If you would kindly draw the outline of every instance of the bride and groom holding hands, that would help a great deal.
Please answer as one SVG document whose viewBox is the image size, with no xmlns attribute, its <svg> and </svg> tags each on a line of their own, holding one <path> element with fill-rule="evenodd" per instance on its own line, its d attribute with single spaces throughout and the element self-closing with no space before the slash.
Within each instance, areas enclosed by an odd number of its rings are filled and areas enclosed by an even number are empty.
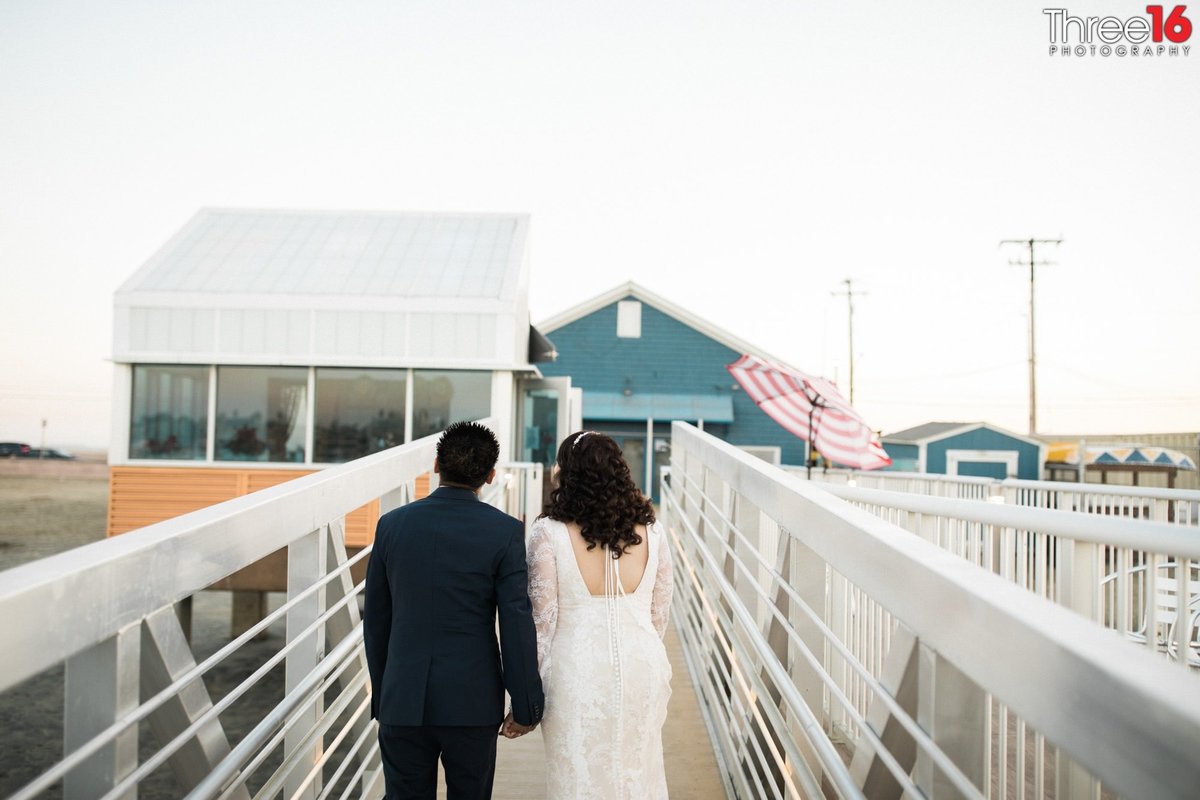
<svg viewBox="0 0 1200 800">
<path fill-rule="evenodd" d="M 441 485 L 429 496 L 381 517 L 367 574 L 364 636 L 372 689 L 372 716 L 377 719 L 387 798 L 435 798 L 439 759 L 445 770 L 448 800 L 491 798 L 498 735 L 517 739 L 541 725 L 546 754 L 547 796 L 550 800 L 667 798 L 661 737 L 670 691 L 671 668 L 662 642 L 671 603 L 672 577 L 668 545 L 648 499 L 637 490 L 615 440 L 589 430 L 570 435 L 559 445 L 550 499 L 526 543 L 523 523 L 478 500 L 479 489 L 494 478 L 499 446 L 493 432 L 474 422 L 451 424 L 438 442 L 435 466 Z M 513 701 L 505 716 L 505 692 Z"/>
</svg>

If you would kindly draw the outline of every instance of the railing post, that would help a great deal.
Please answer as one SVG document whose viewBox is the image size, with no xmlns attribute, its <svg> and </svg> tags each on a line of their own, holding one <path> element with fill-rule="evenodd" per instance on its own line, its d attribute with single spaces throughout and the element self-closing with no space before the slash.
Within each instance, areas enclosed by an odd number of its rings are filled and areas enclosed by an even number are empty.
<svg viewBox="0 0 1200 800">
<path fill-rule="evenodd" d="M 1060 749 L 1058 753 L 1058 762 L 1056 774 L 1056 798 L 1063 800 L 1100 800 L 1100 783 L 1084 769 Z"/>
<path fill-rule="evenodd" d="M 325 653 L 324 628 L 306 632 L 324 610 L 326 589 L 322 588 L 293 607 L 286 615 L 287 642 L 296 644 L 285 660 L 285 693 L 291 693 L 317 665 Z M 313 584 L 326 573 L 328 531 L 321 527 L 288 544 L 288 596 L 290 600 Z M 324 702 L 322 693 L 318 692 L 285 736 L 285 759 L 293 756 L 311 727 L 317 724 Z M 295 755 L 296 766 L 285 782 L 285 796 L 294 797 L 307 773 L 321 756 L 322 747 L 319 741 L 308 753 Z M 314 798 L 320 787 L 320 774 L 299 796 L 307 799 Z"/>
<path fill-rule="evenodd" d="M 896 700 L 901 709 L 911 717 L 917 712 L 919 642 L 911 630 L 901 624 L 896 629 L 889 651 L 881 667 L 879 678 L 882 688 Z M 872 800 L 894 800 L 902 795 L 903 789 L 866 736 L 860 731 L 851 762 L 851 771 L 856 782 Z M 911 771 L 917 755 L 917 743 L 881 699 L 875 695 L 871 701 L 866 716 L 866 723 L 879 738 L 886 751 L 890 752 L 904 771 Z"/>
<path fill-rule="evenodd" d="M 726 543 L 733 552 L 738 553 L 746 564 L 753 564 L 756 559 L 750 555 L 750 547 L 758 550 L 762 559 L 760 520 L 760 510 L 726 485 L 722 495 L 723 511 L 732 524 L 725 537 Z M 744 605 L 754 615 L 756 623 L 761 626 L 765 623 L 769 612 L 755 590 L 759 579 L 759 570 L 752 568 L 750 576 L 736 568 L 733 556 L 727 553 L 724 563 L 724 575 L 736 589 Z M 744 543 L 735 533 L 735 528 L 749 544 Z"/>
<path fill-rule="evenodd" d="M 523 471 L 525 488 L 523 501 L 524 505 L 523 509 L 527 535 L 531 530 L 533 523 L 542 510 L 542 504 L 544 492 L 544 470 L 542 464 L 535 464 L 529 471 Z"/>
<path fill-rule="evenodd" d="M 64 713 L 64 753 L 69 754 L 136 708 L 139 702 L 141 626 L 140 621 L 124 628 L 114 635 L 68 658 L 65 664 Z M 63 796 L 68 799 L 97 797 L 113 787 L 136 767 L 138 755 L 138 725 L 132 725 L 67 775 L 63 782 Z M 136 799 L 136 788 L 124 796 Z"/>
<path fill-rule="evenodd" d="M 1100 582 L 1103 577 L 1100 546 L 1094 543 L 1056 537 L 1059 550 L 1058 573 L 1058 594 L 1059 602 L 1093 621 L 1104 624 L 1104 610 L 1100 595 Z"/>
<path fill-rule="evenodd" d="M 404 483 L 379 497 L 380 507 L 379 512 L 381 516 L 411 501 L 413 493 L 413 488 L 411 483 Z"/>
<path fill-rule="evenodd" d="M 828 619 L 826 596 L 827 568 L 823 560 L 786 530 L 780 529 L 779 549 L 782 566 L 781 574 L 822 622 Z M 782 664 L 789 668 L 796 687 L 807 705 L 821 722 L 827 733 L 831 728 L 830 719 L 825 700 L 825 687 L 820 675 L 803 659 L 790 659 L 790 649 L 785 631 L 777 620 L 772 620 L 768 641 Z M 775 604 L 791 623 L 800 639 L 818 660 L 823 659 L 827 645 L 817 624 L 799 607 L 792 604 L 786 592 L 781 588 L 776 591 Z M 811 762 L 816 763 L 816 755 L 801 744 Z"/>
<path fill-rule="evenodd" d="M 702 513 L 706 506 L 705 492 L 707 488 L 705 477 L 706 470 L 701 459 L 694 454 L 686 452 L 681 453 L 682 459 L 682 469 L 672 471 L 687 479 L 680 483 L 678 490 L 686 519 L 703 541 L 708 527 L 704 522 Z"/>
<path fill-rule="evenodd" d="M 145 618 L 142 631 L 141 658 L 141 684 L 144 696 L 153 696 L 197 664 L 177 619 L 174 608 L 167 606 Z M 219 719 L 213 719 L 206 724 L 178 751 L 168 761 L 182 790 L 192 790 L 230 751 L 230 745 Z M 148 722 L 159 742 L 168 742 L 212 707 L 211 698 L 202 680 L 197 679 L 178 690 L 171 700 L 150 714 Z M 233 791 L 231 797 L 241 800 L 248 800 L 249 794 L 244 784 Z"/>
<path fill-rule="evenodd" d="M 939 544 L 938 539 L 938 518 L 931 514 L 921 513 L 917 515 L 917 529 L 915 532 L 923 539 L 935 545 Z"/>
<path fill-rule="evenodd" d="M 828 582 L 829 592 L 829 602 L 826 612 L 826 623 L 836 638 L 845 644 L 850 645 L 849 582 L 837 570 L 830 569 Z M 851 670 L 844 658 L 830 646 L 826 645 L 824 649 L 824 671 L 832 677 L 839 689 L 848 695 L 851 689 Z M 831 706 L 832 712 L 828 727 L 833 737 L 841 736 L 845 739 L 852 738 L 847 729 L 848 717 L 844 708 L 839 704 L 836 708 Z"/>
<path fill-rule="evenodd" d="M 918 663 L 918 723 L 939 747 L 975 786 L 985 789 L 990 741 L 990 706 L 986 692 L 947 660 L 924 644 L 919 644 Z M 957 797 L 959 793 L 943 772 L 935 766 L 925 751 L 921 750 L 917 755 L 915 774 L 917 784 L 929 798 Z"/>
<path fill-rule="evenodd" d="M 326 621 L 326 651 L 331 650 L 338 644 L 353 634 L 361 620 L 357 601 L 347 603 Z M 326 558 L 330 572 L 346 563 L 348 559 L 345 543 L 345 521 L 343 517 L 325 527 L 327 547 Z M 326 606 L 333 606 L 355 591 L 353 575 L 346 570 L 327 584 Z M 354 677 L 355 671 L 366 672 L 368 668 L 364 651 L 360 650 L 355 657 L 356 669 L 345 673 L 339 680 L 341 691 L 345 691 Z M 362 716 L 353 724 L 351 736 L 356 740 L 371 723 L 369 716 Z M 356 691 L 352 707 L 365 700 L 370 687 L 369 683 Z"/>
<path fill-rule="evenodd" d="M 1177 558 L 1175 571 L 1176 577 L 1176 618 L 1173 624 L 1173 640 L 1176 651 L 1176 660 L 1187 670 L 1192 669 L 1190 664 L 1192 631 L 1192 605 L 1193 591 L 1191 585 L 1193 562 L 1185 558 Z M 1172 645 L 1168 640 L 1168 648 Z"/>
</svg>

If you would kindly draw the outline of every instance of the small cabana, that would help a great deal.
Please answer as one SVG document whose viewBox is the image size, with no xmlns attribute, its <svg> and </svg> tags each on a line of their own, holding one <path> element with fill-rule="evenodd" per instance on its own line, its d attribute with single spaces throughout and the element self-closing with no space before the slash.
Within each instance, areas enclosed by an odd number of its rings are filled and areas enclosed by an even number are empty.
<svg viewBox="0 0 1200 800">
<path fill-rule="evenodd" d="M 1046 465 L 1047 474 L 1051 480 L 1079 481 L 1080 477 L 1080 454 L 1082 449 L 1084 476 L 1097 475 L 1100 483 L 1108 484 L 1110 474 L 1128 475 L 1130 483 L 1135 486 L 1139 485 L 1140 476 L 1146 474 L 1165 475 L 1168 488 L 1174 488 L 1179 470 L 1197 470 L 1196 464 L 1190 457 L 1174 449 L 1154 446 L 1121 444 L 1096 444 L 1060 441 L 1049 443 Z"/>
<path fill-rule="evenodd" d="M 892 460 L 891 470 L 996 478 L 1040 479 L 1044 457 L 1044 444 L 1038 440 L 1012 432 L 986 422 L 931 422 L 883 436 L 882 445 Z"/>
</svg>

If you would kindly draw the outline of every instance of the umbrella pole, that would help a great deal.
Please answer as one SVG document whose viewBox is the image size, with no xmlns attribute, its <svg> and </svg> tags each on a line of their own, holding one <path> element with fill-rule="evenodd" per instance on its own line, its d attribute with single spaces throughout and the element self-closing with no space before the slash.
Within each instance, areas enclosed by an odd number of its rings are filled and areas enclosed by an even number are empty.
<svg viewBox="0 0 1200 800">
<path fill-rule="evenodd" d="M 810 403 L 809 420 L 809 434 L 808 451 L 806 455 L 806 479 L 811 481 L 812 468 L 815 461 L 815 437 L 813 427 L 813 416 L 815 408 L 815 402 Z"/>
</svg>

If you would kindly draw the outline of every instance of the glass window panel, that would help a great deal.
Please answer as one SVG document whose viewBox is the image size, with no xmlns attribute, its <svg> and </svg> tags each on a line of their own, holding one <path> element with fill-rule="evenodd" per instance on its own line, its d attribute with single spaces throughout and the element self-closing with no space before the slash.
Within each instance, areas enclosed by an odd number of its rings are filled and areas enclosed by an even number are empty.
<svg viewBox="0 0 1200 800">
<path fill-rule="evenodd" d="M 209 368 L 201 366 L 136 365 L 133 369 L 132 410 L 129 449 L 130 458 L 143 459 L 203 460 L 206 456 Z"/>
<path fill-rule="evenodd" d="M 318 369 L 316 379 L 316 397 L 314 431 L 314 462 L 335 463 L 348 461 L 404 442 L 406 370 L 372 369 Z"/>
<path fill-rule="evenodd" d="M 527 389 L 524 398 L 524 428 L 522 452 L 522 461 L 541 463 L 548 468 L 553 465 L 557 452 L 558 407 L 559 391 L 554 389 Z"/>
<path fill-rule="evenodd" d="M 414 370 L 413 401 L 413 435 L 414 439 L 440 432 L 452 422 L 486 417 L 490 414 L 491 392 L 491 372 Z"/>
<path fill-rule="evenodd" d="M 240 461 L 304 462 L 305 448 L 307 409 L 307 369 L 278 367 L 218 367 L 215 451 L 217 460 Z"/>
</svg>

